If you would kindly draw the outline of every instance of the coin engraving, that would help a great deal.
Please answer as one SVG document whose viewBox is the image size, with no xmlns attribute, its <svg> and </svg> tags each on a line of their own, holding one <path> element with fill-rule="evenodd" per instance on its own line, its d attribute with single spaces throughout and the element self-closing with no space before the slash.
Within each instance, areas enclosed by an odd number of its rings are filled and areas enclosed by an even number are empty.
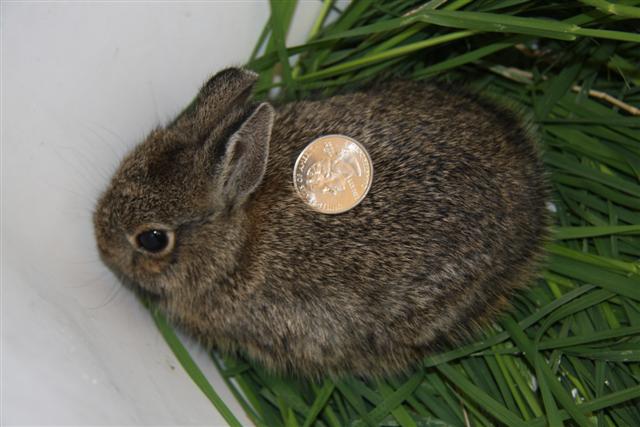
<svg viewBox="0 0 640 427">
<path fill-rule="evenodd" d="M 332 214 L 342 213 L 351 209 L 360 203 L 366 196 L 371 186 L 373 171 L 371 159 L 367 151 L 360 143 L 349 137 L 342 135 L 326 135 L 312 141 L 300 154 L 295 164 L 293 178 L 296 191 L 303 201 L 313 209 L 323 213 Z"/>
</svg>

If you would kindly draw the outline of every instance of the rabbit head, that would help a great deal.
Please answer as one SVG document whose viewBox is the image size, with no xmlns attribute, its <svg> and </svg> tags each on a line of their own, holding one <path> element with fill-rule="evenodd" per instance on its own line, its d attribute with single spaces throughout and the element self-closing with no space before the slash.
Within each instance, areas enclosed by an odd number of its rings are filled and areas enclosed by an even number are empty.
<svg viewBox="0 0 640 427">
<path fill-rule="evenodd" d="M 97 204 L 94 214 L 95 235 L 100 256 L 108 267 L 125 283 L 147 296 L 161 299 L 183 292 L 194 292 L 184 286 L 196 286 L 198 275 L 205 274 L 210 278 L 234 268 L 244 232 L 245 214 L 243 208 L 263 178 L 266 169 L 274 111 L 268 103 L 258 105 L 247 102 L 257 74 L 238 68 L 229 68 L 218 73 L 205 84 L 192 104 L 168 127 L 155 130 L 123 160 Z"/>
</svg>

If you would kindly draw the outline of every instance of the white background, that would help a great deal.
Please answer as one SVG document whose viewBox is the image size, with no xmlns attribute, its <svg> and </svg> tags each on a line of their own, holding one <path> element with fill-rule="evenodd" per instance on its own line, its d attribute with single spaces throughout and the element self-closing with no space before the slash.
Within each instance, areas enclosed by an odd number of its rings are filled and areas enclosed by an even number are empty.
<svg viewBox="0 0 640 427">
<path fill-rule="evenodd" d="M 1 12 L 1 163 L 2 167 L 1 258 L 1 424 L 155 425 L 184 424 L 224 425 L 221 417 L 183 371 L 157 331 L 147 311 L 99 262 L 92 235 L 91 212 L 95 201 L 124 153 L 156 126 L 167 122 L 191 100 L 208 75 L 225 66 L 245 63 L 268 15 L 268 2 L 213 1 L 185 3 L 121 2 L 68 3 L 52 2 L 3 2 Z M 249 424 L 202 349 L 190 344 L 194 356 L 220 394 L 244 424 Z M 302 43 L 321 2 L 300 2 L 289 42 Z"/>
</svg>

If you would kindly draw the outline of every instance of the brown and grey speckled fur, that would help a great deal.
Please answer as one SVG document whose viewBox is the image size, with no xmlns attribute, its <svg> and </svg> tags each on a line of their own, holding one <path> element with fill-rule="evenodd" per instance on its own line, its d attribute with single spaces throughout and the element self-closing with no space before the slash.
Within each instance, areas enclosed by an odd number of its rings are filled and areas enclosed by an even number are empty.
<svg viewBox="0 0 640 427">
<path fill-rule="evenodd" d="M 531 282 L 540 260 L 548 219 L 546 210 L 547 188 L 535 141 L 515 114 L 486 100 L 422 83 L 398 82 L 365 92 L 342 95 L 323 100 L 292 103 L 276 108 L 246 102 L 256 76 L 240 69 L 227 69 L 212 78 L 204 87 L 195 104 L 172 125 L 154 132 L 125 158 L 95 210 L 96 237 L 103 261 L 135 289 L 153 296 L 173 321 L 207 344 L 228 351 L 241 351 L 276 371 L 306 376 L 350 373 L 367 376 L 403 371 L 441 344 L 463 336 L 504 307 L 511 293 Z M 297 196 L 292 185 L 292 168 L 299 153 L 312 140 L 324 134 L 345 134 L 361 142 L 369 150 L 375 170 L 371 191 L 358 207 L 337 216 L 312 212 Z M 164 256 L 150 255 L 133 247 L 131 236 L 147 224 L 158 224 L 175 231 L 175 248 Z"/>
</svg>

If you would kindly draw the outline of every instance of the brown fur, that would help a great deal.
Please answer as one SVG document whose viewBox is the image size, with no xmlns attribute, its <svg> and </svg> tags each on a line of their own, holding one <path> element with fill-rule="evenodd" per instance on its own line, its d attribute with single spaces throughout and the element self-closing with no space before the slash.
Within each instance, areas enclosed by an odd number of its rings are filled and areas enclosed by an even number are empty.
<svg viewBox="0 0 640 427">
<path fill-rule="evenodd" d="M 308 376 L 350 373 L 367 376 L 404 371 L 443 342 L 464 336 L 475 325 L 496 315 L 513 291 L 530 283 L 539 261 L 548 219 L 546 208 L 547 188 L 535 141 L 515 113 L 480 98 L 420 83 L 399 82 L 366 92 L 342 95 L 323 100 L 290 103 L 273 110 L 264 103 L 255 119 L 256 105 L 246 102 L 255 75 L 238 69 L 227 69 L 209 80 L 194 105 L 167 128 L 156 130 L 125 158 L 95 210 L 96 239 L 103 259 L 126 283 L 155 298 L 171 319 L 203 342 L 229 352 L 240 351 L 276 371 Z M 340 215 L 324 215 L 311 210 L 295 195 L 291 171 L 298 154 L 311 141 L 324 134 L 345 134 L 364 144 L 373 159 L 374 177 L 370 193 L 357 207 Z M 162 224 L 175 232 L 175 248 L 165 256 L 151 256 L 133 248 L 131 234 L 146 224 Z M 258 146 L 269 150 L 266 171 L 261 175 L 260 153 L 245 154 Z M 230 148 L 230 141 L 251 140 L 240 149 Z"/>
</svg>

